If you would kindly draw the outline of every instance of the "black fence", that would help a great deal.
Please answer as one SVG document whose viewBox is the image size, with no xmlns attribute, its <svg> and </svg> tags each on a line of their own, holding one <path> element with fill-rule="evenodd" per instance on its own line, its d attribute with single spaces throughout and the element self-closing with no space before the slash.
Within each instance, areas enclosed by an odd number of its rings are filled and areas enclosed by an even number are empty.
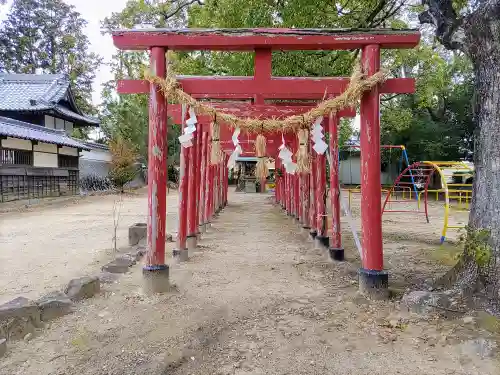
<svg viewBox="0 0 500 375">
<path fill-rule="evenodd" d="M 65 171 L 59 175 L 51 175 L 47 174 L 41 175 L 30 175 L 29 171 L 23 174 L 19 173 L 10 174 L 3 170 L 0 176 L 0 202 L 7 202 L 17 200 L 74 195 L 79 194 L 79 184 L 78 171 Z"/>
</svg>

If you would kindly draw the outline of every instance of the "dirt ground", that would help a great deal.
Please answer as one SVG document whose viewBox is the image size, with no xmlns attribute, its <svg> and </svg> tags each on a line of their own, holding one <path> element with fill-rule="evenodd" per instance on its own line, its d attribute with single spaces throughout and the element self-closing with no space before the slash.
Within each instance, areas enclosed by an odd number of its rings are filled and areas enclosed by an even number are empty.
<svg viewBox="0 0 500 375">
<path fill-rule="evenodd" d="M 114 232 L 113 215 L 114 206 L 121 207 L 119 217 L 117 232 L 117 248 L 128 246 L 128 227 L 137 222 L 146 222 L 147 212 L 147 199 L 145 190 L 124 195 L 121 206 L 117 195 L 108 195 L 69 199 L 50 200 L 26 209 L 23 205 L 10 204 L 8 209 L 0 213 L 0 304 L 20 295 L 35 299 L 45 292 L 60 288 L 72 278 L 99 272 L 101 266 L 114 257 L 112 237 Z M 176 217 L 177 195 L 172 193 L 168 198 L 168 227 L 175 232 L 177 224 Z"/>
<path fill-rule="evenodd" d="M 397 301 L 371 302 L 359 295 L 356 274 L 359 260 L 347 228 L 344 228 L 347 262 L 333 264 L 323 251 L 315 250 L 293 222 L 263 194 L 230 194 L 230 204 L 214 222 L 212 230 L 204 236 L 199 250 L 188 263 L 176 264 L 171 261 L 171 280 L 176 286 L 170 294 L 151 296 L 143 295 L 141 268 L 136 266 L 115 284 L 105 286 L 99 296 L 79 304 L 76 312 L 53 322 L 28 342 L 20 341 L 9 344 L 9 352 L 0 362 L 0 374 L 47 375 L 90 374 L 94 375 L 283 374 L 499 374 L 497 334 L 484 326 L 479 314 L 453 320 L 431 319 L 401 315 Z M 430 225 L 408 216 L 393 215 L 384 218 L 386 268 L 390 271 L 390 283 L 404 289 L 445 271 L 451 256 L 448 247 L 438 248 L 440 225 Z M 130 206 L 132 216 L 134 204 L 143 211 L 144 206 L 137 202 Z M 357 209 L 354 201 L 353 212 L 357 217 Z M 103 203 L 95 203 L 94 210 Z"/>
</svg>

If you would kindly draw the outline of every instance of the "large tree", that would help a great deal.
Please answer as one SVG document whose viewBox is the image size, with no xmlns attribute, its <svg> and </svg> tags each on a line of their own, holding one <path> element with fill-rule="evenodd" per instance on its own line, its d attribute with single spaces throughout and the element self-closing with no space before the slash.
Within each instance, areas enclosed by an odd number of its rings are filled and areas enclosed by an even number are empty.
<svg viewBox="0 0 500 375">
<path fill-rule="evenodd" d="M 14 0 L 7 17 L 0 26 L 0 70 L 15 73 L 64 73 L 68 75 L 75 93 L 77 103 L 84 112 L 92 114 L 95 110 L 91 103 L 92 85 L 97 69 L 101 63 L 101 58 L 94 53 L 89 51 L 90 42 L 84 32 L 86 22 L 74 8 L 61 0 Z"/>
<path fill-rule="evenodd" d="M 421 23 L 435 25 L 435 36 L 443 46 L 450 50 L 458 50 L 466 54 L 472 63 L 474 74 L 474 84 L 473 111 L 475 127 L 475 150 L 474 155 L 475 173 L 472 205 L 469 220 L 469 235 L 462 260 L 456 267 L 453 279 L 463 286 L 478 287 L 490 298 L 496 301 L 500 299 L 500 137 L 500 74 L 498 73 L 500 64 L 500 0 L 477 0 L 469 2 L 446 0 L 423 0 L 424 10 L 419 17 Z"/>
<path fill-rule="evenodd" d="M 106 83 L 101 95 L 102 99 L 101 118 L 103 131 L 108 139 L 122 138 L 130 142 L 145 162 L 147 160 L 148 132 L 148 95 L 130 95 L 116 96 L 114 92 L 117 80 L 128 78 L 133 79 L 143 78 L 144 72 L 148 65 L 148 53 L 142 52 L 118 51 L 113 58 L 110 67 L 114 77 L 112 81 Z M 102 21 L 103 30 L 108 34 L 117 29 L 132 28 L 137 25 L 151 25 L 157 27 L 180 27 L 186 24 L 187 10 L 194 2 L 200 5 L 201 1 L 190 1 L 182 0 L 169 2 L 137 0 L 129 0 L 122 11 L 114 13 Z M 180 134 L 180 127 L 173 124 L 168 129 L 168 160 L 171 165 L 179 162 L 180 146 L 177 138 Z"/>
</svg>

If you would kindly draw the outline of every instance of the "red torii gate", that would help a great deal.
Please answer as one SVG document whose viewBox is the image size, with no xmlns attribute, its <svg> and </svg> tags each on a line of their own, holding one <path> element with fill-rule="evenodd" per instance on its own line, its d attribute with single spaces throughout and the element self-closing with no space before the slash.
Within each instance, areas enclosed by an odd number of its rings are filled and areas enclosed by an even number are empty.
<svg viewBox="0 0 500 375">
<path fill-rule="evenodd" d="M 264 104 L 266 99 L 321 99 L 325 94 L 334 95 L 342 93 L 350 81 L 346 78 L 306 78 L 272 77 L 271 63 L 273 50 L 344 50 L 361 49 L 362 62 L 367 74 L 371 75 L 380 70 L 380 48 L 411 48 L 419 44 L 420 32 L 413 30 L 353 30 L 289 29 L 183 29 L 179 30 L 165 29 L 127 30 L 113 32 L 113 39 L 116 47 L 123 50 L 151 50 L 151 70 L 153 75 L 166 76 L 165 53 L 167 49 L 184 50 L 255 51 L 255 72 L 253 77 L 178 77 L 180 83 L 185 91 L 198 98 L 224 98 L 253 99 L 255 104 Z M 388 274 L 383 270 L 383 256 L 380 188 L 380 140 L 379 95 L 385 93 L 413 93 L 415 85 L 413 79 L 390 79 L 364 95 L 361 102 L 361 151 L 363 255 L 363 266 L 360 270 L 360 290 L 377 295 L 387 289 Z M 166 171 L 166 138 L 167 116 L 165 97 L 146 81 L 119 81 L 119 93 L 150 93 L 149 182 L 148 253 L 145 275 L 148 280 L 155 279 L 157 275 L 169 275 L 164 259 Z"/>
</svg>

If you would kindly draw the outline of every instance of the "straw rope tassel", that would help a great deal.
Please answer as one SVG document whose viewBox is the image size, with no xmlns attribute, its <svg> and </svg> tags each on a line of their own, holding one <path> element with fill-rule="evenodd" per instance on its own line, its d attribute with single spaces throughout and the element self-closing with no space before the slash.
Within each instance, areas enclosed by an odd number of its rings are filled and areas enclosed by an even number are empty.
<svg viewBox="0 0 500 375">
<path fill-rule="evenodd" d="M 220 148 L 220 126 L 217 122 L 213 121 L 211 124 L 212 148 L 211 146 L 211 163 L 212 165 L 217 164 L 220 160 L 221 155 Z"/>
<path fill-rule="evenodd" d="M 309 166 L 309 158 L 310 160 L 308 149 L 308 141 L 309 131 L 306 129 L 299 129 L 297 134 L 299 146 L 296 154 L 297 160 L 297 171 L 300 173 L 307 173 L 310 171 Z"/>
<path fill-rule="evenodd" d="M 256 140 L 255 145 L 256 155 L 258 159 L 255 172 L 255 176 L 260 180 L 267 178 L 268 174 L 268 169 L 266 161 L 266 138 L 262 134 L 258 134 Z"/>
</svg>

